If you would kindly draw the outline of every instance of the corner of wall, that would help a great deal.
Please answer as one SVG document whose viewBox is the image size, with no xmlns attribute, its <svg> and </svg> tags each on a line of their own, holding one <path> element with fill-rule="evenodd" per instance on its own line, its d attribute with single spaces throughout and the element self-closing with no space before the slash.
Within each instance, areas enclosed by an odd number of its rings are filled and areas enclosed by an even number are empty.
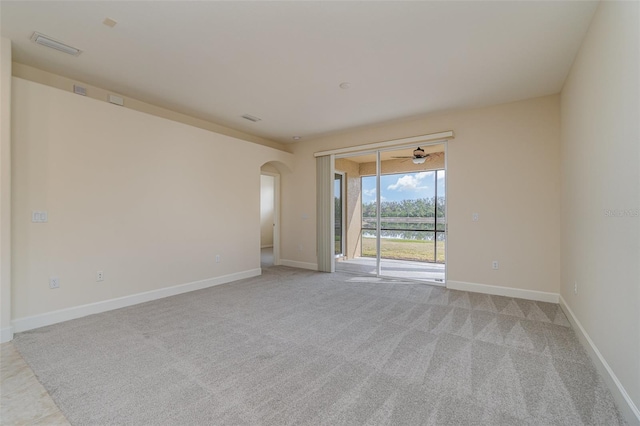
<svg viewBox="0 0 640 426">
<path fill-rule="evenodd" d="M 6 38 L 1 38 L 0 55 L 0 329 L 1 333 L 0 341 L 4 342 L 12 339 L 13 335 L 10 324 L 12 308 L 11 303 L 11 282 L 12 278 L 11 269 L 11 110 L 12 62 L 11 41 Z"/>
<path fill-rule="evenodd" d="M 4 327 L 0 329 L 0 343 L 5 343 L 10 341 L 13 340 L 13 327 L 9 326 L 10 327 Z"/>
<path fill-rule="evenodd" d="M 640 411 L 626 391 L 626 390 L 582 325 L 562 296 L 560 296 L 559 301 L 562 309 L 570 323 L 583 347 L 585 348 L 587 353 L 601 376 L 611 391 L 615 401 L 627 421 L 633 424 L 634 420 L 640 425 Z"/>
<path fill-rule="evenodd" d="M 640 231 L 640 149 L 638 143 L 640 135 L 637 118 L 640 114 L 639 80 L 640 70 L 640 2 L 609 1 L 600 2 L 567 77 L 561 93 L 561 250 L 561 289 L 560 303 L 580 340 L 614 397 L 627 422 L 640 425 L 640 334 L 637 329 L 640 322 L 640 271 L 638 267 Z"/>
</svg>

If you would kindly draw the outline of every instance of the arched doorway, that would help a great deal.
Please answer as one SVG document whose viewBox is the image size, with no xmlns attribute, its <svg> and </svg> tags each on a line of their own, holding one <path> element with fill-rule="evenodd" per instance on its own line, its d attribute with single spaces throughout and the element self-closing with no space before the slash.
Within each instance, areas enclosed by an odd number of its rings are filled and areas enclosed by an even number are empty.
<svg viewBox="0 0 640 426">
<path fill-rule="evenodd" d="M 260 236 L 261 268 L 268 267 L 280 264 L 280 172 L 274 163 L 266 163 L 261 167 L 260 180 Z"/>
</svg>

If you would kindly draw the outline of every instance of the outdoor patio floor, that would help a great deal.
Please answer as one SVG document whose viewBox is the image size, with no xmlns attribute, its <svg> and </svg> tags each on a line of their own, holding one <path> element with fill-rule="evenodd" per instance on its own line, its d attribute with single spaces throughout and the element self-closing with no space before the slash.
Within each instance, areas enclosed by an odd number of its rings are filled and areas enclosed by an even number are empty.
<svg viewBox="0 0 640 426">
<path fill-rule="evenodd" d="M 381 259 L 382 276 L 396 278 L 426 281 L 432 283 L 444 285 L 445 277 L 445 265 L 441 263 L 433 263 L 385 259 Z M 368 257 L 360 257 L 352 259 L 344 260 L 336 259 L 336 270 L 341 272 L 361 274 L 367 274 L 376 275 L 376 258 Z"/>
</svg>

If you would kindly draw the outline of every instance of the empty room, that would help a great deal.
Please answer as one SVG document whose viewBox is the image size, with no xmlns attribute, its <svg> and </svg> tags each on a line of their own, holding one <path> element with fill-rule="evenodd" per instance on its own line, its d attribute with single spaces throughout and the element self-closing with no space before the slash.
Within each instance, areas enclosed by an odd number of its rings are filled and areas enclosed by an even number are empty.
<svg viewBox="0 0 640 426">
<path fill-rule="evenodd" d="M 1 1 L 0 10 L 0 425 L 640 425 L 640 1 L 634 1 L 111 1 Z"/>
</svg>

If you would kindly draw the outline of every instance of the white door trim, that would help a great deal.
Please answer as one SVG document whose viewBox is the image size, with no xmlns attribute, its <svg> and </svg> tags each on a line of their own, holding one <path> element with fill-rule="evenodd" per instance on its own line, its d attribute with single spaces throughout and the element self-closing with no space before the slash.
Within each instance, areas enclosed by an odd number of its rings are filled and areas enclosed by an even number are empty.
<svg viewBox="0 0 640 426">
<path fill-rule="evenodd" d="M 273 236 L 273 245 L 274 261 L 274 265 L 281 265 L 280 252 L 280 174 L 265 171 L 261 171 L 261 175 L 264 175 L 274 177 L 274 213 Z"/>
</svg>

